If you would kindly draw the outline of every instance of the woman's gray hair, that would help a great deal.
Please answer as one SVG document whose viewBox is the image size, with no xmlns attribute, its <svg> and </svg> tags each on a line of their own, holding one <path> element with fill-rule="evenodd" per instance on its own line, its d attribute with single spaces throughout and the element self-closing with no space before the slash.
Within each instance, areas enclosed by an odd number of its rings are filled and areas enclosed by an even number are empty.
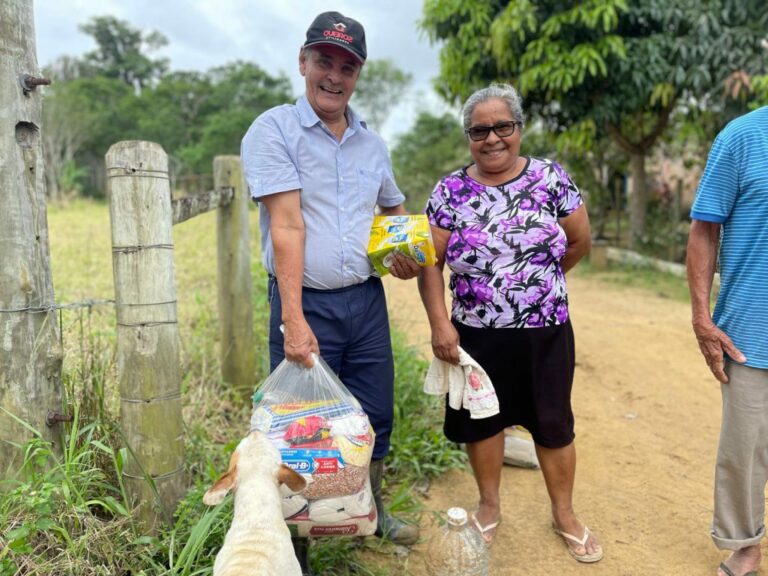
<svg viewBox="0 0 768 576">
<path fill-rule="evenodd" d="M 504 83 L 494 83 L 484 88 L 477 90 L 468 98 L 463 106 L 462 110 L 463 126 L 465 130 L 471 126 L 471 118 L 477 105 L 492 99 L 500 99 L 506 103 L 514 120 L 524 126 L 525 118 L 522 108 L 522 100 L 516 91 L 511 85 Z"/>
</svg>

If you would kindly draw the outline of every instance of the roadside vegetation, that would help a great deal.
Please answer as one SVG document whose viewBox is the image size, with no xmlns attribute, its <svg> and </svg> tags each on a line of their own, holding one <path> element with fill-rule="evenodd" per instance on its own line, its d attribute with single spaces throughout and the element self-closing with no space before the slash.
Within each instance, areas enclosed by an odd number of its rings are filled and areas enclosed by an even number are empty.
<svg viewBox="0 0 768 576">
<path fill-rule="evenodd" d="M 23 469 L 0 493 L 0 576 L 71 576 L 177 576 L 208 575 L 231 518 L 232 498 L 211 509 L 202 504 L 203 493 L 227 465 L 229 455 L 249 428 L 251 401 L 220 381 L 215 266 L 205 265 L 216 259 L 215 214 L 198 217 L 193 226 L 179 225 L 174 228 L 186 440 L 189 490 L 175 512 L 168 511 L 169 524 L 156 535 L 142 535 L 132 523 L 130 505 L 120 475 L 127 457 L 121 436 L 116 381 L 114 308 L 107 301 L 113 299 L 108 207 L 100 201 L 79 200 L 50 207 L 48 215 L 55 291 L 60 304 L 95 301 L 91 307 L 61 310 L 60 321 L 66 357 L 63 378 L 66 401 L 65 411 L 75 416 L 73 423 L 64 425 L 63 454 L 55 454 L 49 445 L 37 437 L 19 448 L 25 453 Z M 421 392 L 426 364 L 395 330 L 396 394 L 396 426 L 386 488 L 394 512 L 418 522 L 420 512 L 417 497 L 434 477 L 451 468 L 464 466 L 465 456 L 442 436 L 440 401 Z M 313 562 L 320 575 L 366 574 L 374 576 L 391 572 L 375 566 L 396 566 L 400 561 L 393 548 L 375 538 L 359 539 L 336 538 L 313 541 Z M 254 283 L 253 302 L 259 361 L 254 382 L 261 382 L 268 372 L 266 275 L 258 261 L 252 267 Z M 252 212 L 252 229 L 256 231 L 257 211 Z"/>
</svg>

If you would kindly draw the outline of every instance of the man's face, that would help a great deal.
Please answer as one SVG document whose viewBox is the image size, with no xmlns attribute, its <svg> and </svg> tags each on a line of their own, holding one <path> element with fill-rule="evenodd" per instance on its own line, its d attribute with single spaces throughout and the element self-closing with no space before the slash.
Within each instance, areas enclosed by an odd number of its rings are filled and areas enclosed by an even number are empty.
<svg viewBox="0 0 768 576">
<path fill-rule="evenodd" d="M 352 54 L 342 48 L 326 45 L 317 45 L 300 52 L 299 62 L 301 75 L 305 77 L 306 93 L 309 103 L 321 119 L 326 122 L 336 122 L 343 116 L 348 102 L 352 95 L 362 66 Z"/>
</svg>

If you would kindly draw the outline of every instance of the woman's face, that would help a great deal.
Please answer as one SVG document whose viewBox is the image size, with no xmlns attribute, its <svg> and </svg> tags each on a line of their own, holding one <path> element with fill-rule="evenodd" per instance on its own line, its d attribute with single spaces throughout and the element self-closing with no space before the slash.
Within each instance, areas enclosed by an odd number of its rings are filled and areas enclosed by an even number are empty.
<svg viewBox="0 0 768 576">
<path fill-rule="evenodd" d="M 514 172 L 519 155 L 521 140 L 520 126 L 518 124 L 515 130 L 510 136 L 500 137 L 491 129 L 485 139 L 479 141 L 469 140 L 469 148 L 479 174 L 502 174 L 508 171 Z M 495 98 L 481 103 L 476 106 L 471 117 L 470 128 L 480 126 L 490 127 L 502 122 L 515 121 L 507 105 L 503 100 Z"/>
</svg>

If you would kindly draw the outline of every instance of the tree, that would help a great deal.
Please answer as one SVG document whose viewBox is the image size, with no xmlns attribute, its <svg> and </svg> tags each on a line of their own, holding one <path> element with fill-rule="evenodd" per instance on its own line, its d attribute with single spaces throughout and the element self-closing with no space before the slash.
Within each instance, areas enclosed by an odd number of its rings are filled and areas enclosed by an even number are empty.
<svg viewBox="0 0 768 576">
<path fill-rule="evenodd" d="M 401 70 L 389 59 L 367 61 L 363 68 L 354 93 L 352 105 L 360 110 L 367 123 L 371 125 L 374 130 L 380 131 L 394 106 L 400 102 L 402 95 L 412 81 L 412 75 Z"/>
<path fill-rule="evenodd" d="M 768 105 L 768 74 L 758 77 L 754 77 L 753 84 L 756 96 L 752 106 L 755 108 Z M 768 51 L 768 46 L 765 47 Z"/>
<path fill-rule="evenodd" d="M 178 148 L 170 148 L 183 162 L 187 170 L 199 173 L 210 173 L 212 158 L 217 155 L 239 154 L 240 142 L 251 123 L 260 114 L 270 108 L 293 100 L 290 81 L 283 75 L 273 77 L 253 63 L 235 62 L 209 70 L 206 74 L 209 90 L 208 96 L 201 106 L 198 119 L 194 122 L 195 128 L 194 138 Z"/>
<path fill-rule="evenodd" d="M 43 108 L 43 125 L 45 129 L 42 133 L 45 163 L 46 186 L 48 199 L 57 200 L 68 195 L 82 191 L 79 180 L 85 176 L 82 169 L 77 167 L 76 157 L 84 148 L 85 144 L 95 129 L 96 119 L 91 110 L 90 96 L 82 87 L 82 81 L 74 80 L 70 82 L 56 83 L 46 91 Z"/>
<path fill-rule="evenodd" d="M 665 130 L 675 108 L 692 103 L 705 108 L 722 99 L 727 80 L 739 69 L 750 75 L 766 71 L 765 54 L 761 44 L 768 22 L 768 14 L 760 0 L 692 0 L 682 3 L 670 3 L 665 0 L 587 0 L 577 3 L 564 3 L 558 0 L 494 0 L 426 0 L 422 25 L 433 41 L 442 41 L 440 74 L 436 88 L 449 100 L 463 99 L 474 89 L 497 79 L 516 82 L 527 102 L 528 109 L 554 131 L 592 131 L 596 142 L 607 136 L 628 157 L 633 183 L 630 205 L 631 246 L 637 246 L 643 240 L 648 193 L 646 182 L 646 158 Z"/>
<path fill-rule="evenodd" d="M 141 139 L 136 120 L 143 111 L 140 98 L 129 85 L 115 78 L 100 76 L 88 78 L 81 78 L 68 83 L 57 85 L 50 103 L 47 98 L 44 105 L 55 107 L 59 93 L 66 93 L 68 106 L 60 106 L 56 115 L 59 122 L 59 115 L 70 115 L 75 119 L 82 119 L 87 129 L 82 136 L 82 143 L 74 158 L 75 164 L 86 169 L 87 175 L 84 192 L 89 196 L 104 197 L 106 188 L 106 177 L 104 169 L 104 155 L 112 144 L 121 140 Z M 76 130 L 82 127 L 73 122 L 66 121 L 67 125 Z M 83 104 L 84 108 L 79 108 L 79 103 Z"/>
<path fill-rule="evenodd" d="M 406 204 L 409 211 L 417 213 L 423 211 L 427 200 L 439 178 L 464 165 L 469 164 L 469 153 L 461 124 L 449 114 L 438 117 L 426 112 L 421 112 L 411 130 L 400 137 L 392 152 L 393 169 L 399 186 L 407 198 Z"/>
<path fill-rule="evenodd" d="M 211 95 L 215 87 L 208 75 L 202 72 L 189 72 L 183 71 L 166 74 L 155 87 L 145 90 L 141 96 L 141 105 L 136 119 L 141 139 L 159 143 L 170 153 L 193 143 L 200 135 L 206 116 L 212 113 Z"/>
<path fill-rule="evenodd" d="M 168 44 L 167 39 L 158 32 L 143 32 L 132 27 L 126 22 L 110 16 L 95 17 L 89 22 L 80 26 L 81 30 L 94 38 L 98 48 L 85 55 L 85 62 L 91 65 L 106 77 L 118 79 L 133 87 L 137 92 L 162 76 L 168 68 L 167 59 L 151 59 L 148 54 Z"/>
<path fill-rule="evenodd" d="M 37 69 L 32 0 L 6 0 L 0 3 L 0 76 L 8 81 L 0 83 L 0 99 L 3 109 L 0 119 L 0 248 L 0 331 L 3 343 L 0 347 L 0 480 L 13 478 L 25 460 L 22 445 L 35 436 L 60 448 L 61 429 L 45 426 L 47 411 L 61 412 L 61 373 L 62 351 L 59 343 L 50 260 L 43 173 L 44 163 L 40 136 L 41 116 L 41 90 L 25 92 L 17 81 L 20 71 L 36 75 Z"/>
<path fill-rule="evenodd" d="M 127 23 L 111 17 L 100 17 L 80 27 L 95 38 L 98 48 L 81 59 L 68 57 L 59 59 L 49 68 L 55 81 L 45 100 L 46 122 L 52 129 L 46 137 L 46 150 L 51 163 L 47 175 L 52 198 L 70 189 L 83 187 L 86 194 L 102 197 L 105 190 L 104 155 L 111 145 L 121 140 L 148 140 L 159 143 L 170 156 L 172 178 L 192 172 L 210 174 L 214 155 L 238 154 L 241 139 L 253 119 L 266 109 L 293 100 L 291 84 L 286 75 L 272 76 L 253 63 L 235 62 L 203 72 L 183 71 L 168 73 L 166 60 L 149 58 L 148 53 L 164 45 L 166 41 L 160 34 L 140 32 Z"/>
</svg>

